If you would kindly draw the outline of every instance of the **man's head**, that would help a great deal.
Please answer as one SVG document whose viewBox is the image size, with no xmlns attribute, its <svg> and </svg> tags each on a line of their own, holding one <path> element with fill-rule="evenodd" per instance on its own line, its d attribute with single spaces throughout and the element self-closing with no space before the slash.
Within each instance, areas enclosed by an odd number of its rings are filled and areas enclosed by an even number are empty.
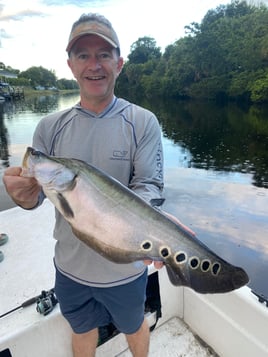
<svg viewBox="0 0 268 357">
<path fill-rule="evenodd" d="M 92 34 L 92 35 L 96 35 L 102 38 L 118 50 L 118 55 L 120 55 L 120 46 L 119 41 L 117 35 L 112 26 L 110 22 L 103 16 L 98 14 L 90 13 L 88 14 L 84 14 L 73 24 L 72 29 L 70 34 L 66 50 L 70 55 L 72 48 L 78 39 L 84 36 Z"/>
<path fill-rule="evenodd" d="M 115 82 L 123 67 L 123 59 L 120 55 L 120 50 L 118 38 L 109 21 L 101 15 L 91 14 L 81 16 L 79 20 L 73 25 L 66 50 L 69 56 L 67 62 L 72 72 L 80 87 L 81 106 L 88 109 L 99 113 L 110 103 L 114 95 Z"/>
</svg>

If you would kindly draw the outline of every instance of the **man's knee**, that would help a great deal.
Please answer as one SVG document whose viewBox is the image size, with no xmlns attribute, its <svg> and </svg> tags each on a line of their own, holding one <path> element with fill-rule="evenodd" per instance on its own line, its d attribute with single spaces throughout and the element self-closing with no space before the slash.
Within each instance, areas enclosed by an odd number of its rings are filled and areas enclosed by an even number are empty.
<svg viewBox="0 0 268 357">
<path fill-rule="evenodd" d="M 94 357 L 98 341 L 98 330 L 97 328 L 84 333 L 78 334 L 73 332 L 72 337 L 72 345 L 73 353 L 74 357 L 83 357 L 85 356 L 90 357 Z"/>
<path fill-rule="evenodd" d="M 126 336 L 129 347 L 132 353 L 133 357 L 146 357 L 148 356 L 149 348 L 149 342 L 150 336 L 149 327 L 146 319 L 145 318 L 142 324 L 138 330 L 132 334 L 127 334 Z"/>
</svg>

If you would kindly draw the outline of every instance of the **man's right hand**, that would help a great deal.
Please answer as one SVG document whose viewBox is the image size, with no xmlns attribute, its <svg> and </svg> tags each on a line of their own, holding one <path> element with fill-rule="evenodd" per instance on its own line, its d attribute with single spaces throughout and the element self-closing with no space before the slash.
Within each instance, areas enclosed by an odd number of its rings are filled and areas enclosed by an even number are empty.
<svg viewBox="0 0 268 357">
<path fill-rule="evenodd" d="M 36 179 L 32 177 L 25 177 L 21 176 L 22 171 L 22 167 L 10 167 L 5 170 L 3 178 L 3 182 L 5 186 L 7 192 L 15 203 L 20 206 L 26 209 L 30 209 L 36 206 L 38 202 L 38 198 L 41 188 Z"/>
</svg>

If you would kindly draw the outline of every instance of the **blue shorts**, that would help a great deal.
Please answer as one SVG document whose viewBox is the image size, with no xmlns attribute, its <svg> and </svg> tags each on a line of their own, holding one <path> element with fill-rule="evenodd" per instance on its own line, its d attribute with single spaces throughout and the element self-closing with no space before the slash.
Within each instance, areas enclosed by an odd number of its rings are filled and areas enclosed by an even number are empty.
<svg viewBox="0 0 268 357">
<path fill-rule="evenodd" d="M 121 332 L 127 334 L 135 333 L 140 327 L 144 319 L 144 306 L 146 298 L 147 272 L 147 268 L 144 274 L 132 282 L 114 287 L 102 288 L 92 287 L 78 283 L 72 280 L 64 275 L 56 269 L 56 273 L 55 292 L 60 305 L 61 311 L 64 316 L 71 326 L 74 332 L 78 334 L 87 332 L 95 328 L 107 325 L 112 322 L 116 328 Z"/>
</svg>

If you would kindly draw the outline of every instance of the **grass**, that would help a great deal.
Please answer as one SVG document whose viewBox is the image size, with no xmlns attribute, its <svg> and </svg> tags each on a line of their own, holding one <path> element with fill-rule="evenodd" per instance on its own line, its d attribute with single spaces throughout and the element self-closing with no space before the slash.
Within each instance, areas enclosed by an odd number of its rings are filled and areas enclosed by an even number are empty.
<svg viewBox="0 0 268 357">
<path fill-rule="evenodd" d="M 32 88 L 28 87 L 24 87 L 24 93 L 25 97 L 36 96 L 45 95 L 60 94 L 79 93 L 79 91 L 78 89 L 68 90 L 61 90 L 57 91 L 49 90 L 36 90 Z"/>
</svg>

